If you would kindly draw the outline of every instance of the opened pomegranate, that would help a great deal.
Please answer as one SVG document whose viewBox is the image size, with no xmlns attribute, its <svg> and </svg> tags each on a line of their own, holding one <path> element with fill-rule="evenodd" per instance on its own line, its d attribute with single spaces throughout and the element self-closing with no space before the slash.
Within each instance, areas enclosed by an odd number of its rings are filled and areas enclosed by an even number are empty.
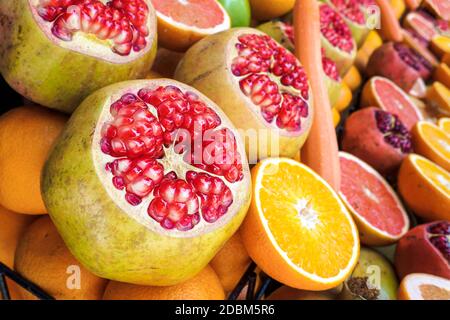
<svg viewBox="0 0 450 320">
<path fill-rule="evenodd" d="M 212 102 L 193 88 L 172 80 L 139 80 L 118 83 L 102 89 L 89 96 L 71 117 L 69 125 L 58 141 L 45 167 L 42 185 L 44 200 L 50 214 L 66 243 L 76 257 L 93 272 L 104 278 L 146 285 L 171 285 L 191 277 L 204 267 L 239 226 L 248 208 L 250 197 L 250 175 L 244 148 L 235 128 L 221 110 Z"/>
<path fill-rule="evenodd" d="M 0 34 L 4 35 L 0 44 L 0 71 L 9 84 L 17 91 L 27 98 L 39 104 L 66 112 L 72 112 L 88 94 L 100 88 L 115 82 L 143 77 L 151 67 L 156 51 L 156 20 L 154 10 L 149 0 L 19 0 L 15 1 L 3 1 L 0 5 Z"/>
<path fill-rule="evenodd" d="M 353 63 L 356 56 L 356 44 L 350 29 L 342 17 L 328 4 L 320 4 L 320 26 L 322 37 L 322 46 L 325 50 L 325 54 L 336 63 L 340 74 L 342 77 L 346 73 Z"/>
<path fill-rule="evenodd" d="M 410 132 L 402 123 L 397 116 L 381 109 L 373 107 L 369 107 L 355 112 L 349 117 L 345 123 L 342 145 L 343 150 L 352 154 L 366 162 L 382 174 L 389 174 L 396 170 L 405 156 L 412 151 L 412 145 Z"/>
<path fill-rule="evenodd" d="M 248 155 L 254 162 L 257 157 L 277 156 L 277 155 L 293 157 L 304 143 L 310 128 L 313 111 L 309 103 L 310 97 L 310 88 L 305 71 L 295 56 L 267 35 L 257 30 L 248 28 L 237 28 L 202 39 L 188 50 L 178 66 L 175 75 L 176 79 L 193 86 L 205 94 L 221 107 L 237 127 L 246 143 Z"/>
<path fill-rule="evenodd" d="M 258 26 L 258 29 L 266 33 L 283 46 L 290 51 L 294 53 L 295 49 L 295 43 L 293 26 L 291 24 L 280 21 L 271 21 Z M 337 66 L 335 62 L 326 56 L 324 48 L 322 50 L 322 58 L 323 70 L 325 74 L 324 78 L 326 82 L 331 106 L 335 104 L 339 98 L 342 87 L 342 80 L 337 69 Z"/>
<path fill-rule="evenodd" d="M 426 91 L 425 81 L 429 78 L 433 69 L 431 64 L 417 52 L 406 45 L 402 43 L 397 43 L 389 42 L 384 44 L 374 51 L 369 60 L 366 71 L 368 76 L 373 76 L 377 75 L 385 77 L 391 80 L 405 91 L 417 97 L 423 97 Z"/>
<path fill-rule="evenodd" d="M 367 18 L 375 17 L 376 12 L 372 12 L 372 6 L 376 4 L 374 0 L 367 0 L 363 1 L 357 0 L 327 0 L 326 2 L 336 10 L 342 17 L 349 27 L 357 45 L 360 46 L 364 41 L 370 30 L 369 25 L 372 21 Z"/>
<path fill-rule="evenodd" d="M 395 260 L 395 266 L 400 278 L 412 273 L 427 273 L 450 279 L 450 221 L 437 221 L 431 223 L 420 225 L 410 230 L 399 242 L 396 249 Z"/>
</svg>

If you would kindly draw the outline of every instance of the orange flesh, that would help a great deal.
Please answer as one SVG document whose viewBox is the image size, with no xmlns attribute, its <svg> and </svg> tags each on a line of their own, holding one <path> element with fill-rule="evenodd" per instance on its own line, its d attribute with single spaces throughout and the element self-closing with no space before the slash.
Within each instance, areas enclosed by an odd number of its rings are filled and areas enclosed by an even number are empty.
<svg viewBox="0 0 450 320">
<path fill-rule="evenodd" d="M 439 151 L 445 158 L 450 159 L 450 139 L 447 134 L 438 128 L 430 125 L 423 125 L 421 129 L 426 140 L 433 148 Z"/>
<path fill-rule="evenodd" d="M 407 100 L 403 94 L 390 83 L 386 81 L 377 78 L 374 82 L 375 91 L 381 103 L 383 109 L 394 114 L 398 115 L 400 119 L 407 128 L 411 128 L 416 122 L 420 120 L 417 114 L 414 106 Z"/>
<path fill-rule="evenodd" d="M 152 0 L 152 3 L 156 11 L 166 16 L 171 18 L 176 22 L 189 26 L 205 29 L 214 27 L 223 23 L 224 21 L 224 14 L 216 0 Z"/>
<path fill-rule="evenodd" d="M 442 192 L 450 196 L 450 174 L 446 171 L 438 166 L 428 162 L 421 159 L 417 159 L 416 164 L 420 169 L 421 173 L 432 181 L 432 183 L 438 187 Z"/>
<path fill-rule="evenodd" d="M 278 165 L 270 164 L 264 169 L 268 172 L 263 176 L 259 193 L 262 213 L 266 219 L 270 230 L 281 250 L 286 253 L 290 260 L 296 265 L 307 272 L 314 273 L 322 277 L 329 277 L 336 276 L 348 263 L 352 256 L 354 241 L 352 230 L 347 217 L 343 214 L 337 214 L 343 211 L 340 203 L 334 196 L 328 188 L 311 173 L 299 167 L 282 163 Z"/>
<path fill-rule="evenodd" d="M 354 210 L 365 219 L 373 226 L 378 229 L 393 235 L 397 235 L 401 233 L 402 229 L 405 225 L 405 220 L 402 212 L 395 198 L 382 182 L 375 176 L 366 170 L 361 165 L 354 161 L 342 157 L 340 158 L 342 179 L 341 182 L 341 192 Z"/>
</svg>

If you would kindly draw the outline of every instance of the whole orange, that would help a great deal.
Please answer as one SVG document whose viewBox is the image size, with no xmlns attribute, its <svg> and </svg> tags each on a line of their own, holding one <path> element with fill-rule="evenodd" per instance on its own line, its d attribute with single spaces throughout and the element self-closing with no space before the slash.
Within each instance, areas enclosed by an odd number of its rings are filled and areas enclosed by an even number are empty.
<svg viewBox="0 0 450 320">
<path fill-rule="evenodd" d="M 296 0 L 250 0 L 250 2 L 252 13 L 252 17 L 260 21 L 266 20 L 270 20 L 281 16 L 290 12 L 293 8 Z"/>
<path fill-rule="evenodd" d="M 40 177 L 43 166 L 53 142 L 62 130 L 67 118 L 60 114 L 50 110 L 33 106 L 14 108 L 0 117 L 0 204 L 9 210 L 29 214 L 45 214 L 46 210 L 40 192 Z"/>
<path fill-rule="evenodd" d="M 226 297 L 219 279 L 217 275 L 211 267 L 207 266 L 193 278 L 178 285 L 161 287 L 151 286 L 143 286 L 119 282 L 111 281 L 107 285 L 103 299 L 106 300 L 222 300 Z"/>
<path fill-rule="evenodd" d="M 29 226 L 20 240 L 16 251 L 15 260 L 15 270 L 23 276 L 33 282 L 55 298 L 63 300 L 98 300 L 102 297 L 107 281 L 96 276 L 84 268 L 72 255 L 67 248 L 48 215 L 39 218 Z M 22 289 L 21 294 L 24 299 L 36 299 L 33 295 Z"/>
</svg>

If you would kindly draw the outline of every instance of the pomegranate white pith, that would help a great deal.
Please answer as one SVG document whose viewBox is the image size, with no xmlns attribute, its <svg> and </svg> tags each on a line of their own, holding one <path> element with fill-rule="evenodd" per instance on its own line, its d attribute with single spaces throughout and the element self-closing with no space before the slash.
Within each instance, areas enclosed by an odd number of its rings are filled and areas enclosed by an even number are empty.
<svg viewBox="0 0 450 320">
<path fill-rule="evenodd" d="M 231 60 L 231 72 L 235 76 L 241 92 L 250 100 L 252 109 L 261 115 L 270 127 L 280 129 L 287 133 L 296 134 L 302 130 L 303 122 L 307 122 L 310 111 L 308 103 L 310 93 L 310 89 L 305 71 L 295 56 L 281 46 L 268 36 L 264 35 L 243 33 L 238 36 L 234 44 L 231 40 L 230 45 L 235 45 Z"/>
<path fill-rule="evenodd" d="M 209 232 L 227 224 L 247 201 L 250 181 L 247 162 L 242 144 L 233 126 L 219 109 L 210 107 L 214 104 L 185 85 L 169 80 L 162 80 L 150 85 L 133 87 L 117 92 L 105 102 L 94 134 L 92 150 L 96 172 L 110 197 L 121 209 L 139 222 L 153 231 L 176 237 L 190 237 Z M 200 131 L 193 124 L 202 124 L 201 128 L 221 137 L 226 144 L 217 143 L 205 134 L 201 145 L 192 144 L 193 154 L 201 158 L 191 157 L 191 152 L 186 149 L 182 134 L 191 134 L 193 141 Z M 214 155 L 220 156 L 221 151 L 228 157 L 215 163 Z"/>
<path fill-rule="evenodd" d="M 30 8 L 37 23 L 51 41 L 64 48 L 116 63 L 126 63 L 142 56 L 150 49 L 155 36 L 155 20 L 154 11 L 148 0 L 29 0 Z"/>
</svg>

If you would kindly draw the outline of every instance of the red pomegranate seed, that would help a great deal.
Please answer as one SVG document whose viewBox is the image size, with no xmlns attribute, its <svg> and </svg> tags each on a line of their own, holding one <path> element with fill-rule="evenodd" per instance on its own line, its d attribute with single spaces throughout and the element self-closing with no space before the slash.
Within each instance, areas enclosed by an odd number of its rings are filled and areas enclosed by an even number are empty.
<svg viewBox="0 0 450 320">
<path fill-rule="evenodd" d="M 285 89 L 283 86 L 298 90 L 303 99 L 308 100 L 309 96 L 309 86 L 307 80 L 306 73 L 294 55 L 279 45 L 272 39 L 268 36 L 251 34 L 246 34 L 239 37 L 239 42 L 235 45 L 239 55 L 233 60 L 231 68 L 233 74 L 237 77 L 242 77 L 239 82 L 241 90 L 244 94 L 250 98 L 253 103 L 261 108 L 261 114 L 268 123 L 275 121 L 276 125 L 283 129 L 290 131 L 294 131 L 299 130 L 301 126 L 297 124 L 291 127 L 294 122 L 274 120 L 281 115 L 279 115 L 283 101 L 283 93 Z M 269 74 L 280 78 L 281 87 L 269 77 Z"/>
<path fill-rule="evenodd" d="M 150 34 L 146 23 L 149 11 L 147 4 L 142 0 L 111 0 L 105 4 L 98 0 L 40 0 L 37 10 L 41 18 L 48 22 L 52 22 L 52 34 L 64 41 L 71 41 L 74 33 L 78 32 L 82 32 L 95 35 L 101 40 L 112 40 L 112 51 L 120 55 L 129 55 L 131 50 L 138 51 L 144 49 L 147 43 L 146 37 Z"/>
<path fill-rule="evenodd" d="M 320 7 L 320 26 L 322 35 L 334 46 L 346 52 L 351 52 L 354 48 L 354 44 L 352 40 L 353 39 L 349 28 L 343 19 L 339 15 L 336 11 L 333 10 L 330 6 L 326 4 L 322 4 Z"/>
</svg>

